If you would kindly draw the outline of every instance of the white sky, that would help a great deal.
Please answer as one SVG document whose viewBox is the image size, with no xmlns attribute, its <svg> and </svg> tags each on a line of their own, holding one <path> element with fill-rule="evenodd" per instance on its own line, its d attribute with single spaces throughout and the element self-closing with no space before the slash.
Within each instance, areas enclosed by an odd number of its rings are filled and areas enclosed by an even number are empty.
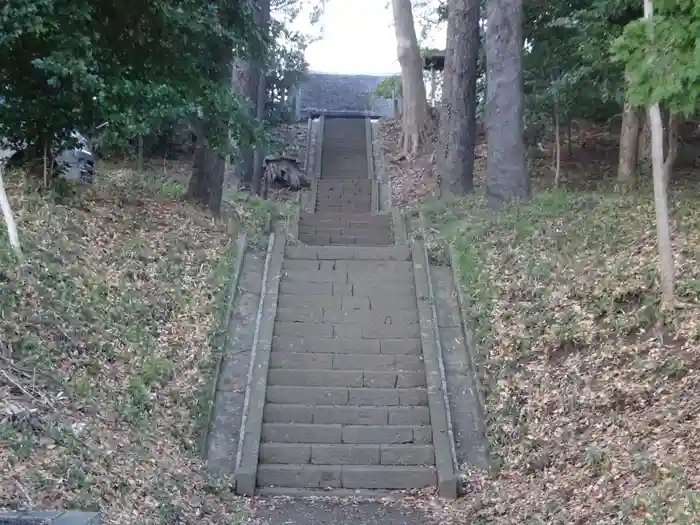
<svg viewBox="0 0 700 525">
<path fill-rule="evenodd" d="M 321 39 L 308 47 L 306 57 L 312 71 L 334 73 L 389 75 L 400 71 L 396 56 L 396 42 L 390 6 L 388 0 L 328 0 L 325 11 L 320 23 L 323 27 Z M 318 28 L 310 28 L 307 17 L 303 12 L 294 24 L 297 28 L 318 34 Z M 431 47 L 444 48 L 444 35 L 434 35 L 425 43 Z"/>
</svg>

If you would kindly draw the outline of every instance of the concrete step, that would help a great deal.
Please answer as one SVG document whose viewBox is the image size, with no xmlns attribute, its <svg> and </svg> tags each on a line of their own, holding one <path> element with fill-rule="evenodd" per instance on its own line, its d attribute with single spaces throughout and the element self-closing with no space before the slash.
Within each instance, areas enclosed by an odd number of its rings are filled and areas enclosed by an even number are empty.
<svg viewBox="0 0 700 525">
<path fill-rule="evenodd" d="M 320 374 L 318 370 L 300 369 L 271 369 L 268 375 L 268 385 L 293 386 L 299 385 L 312 386 L 341 387 L 395 388 L 426 387 L 425 373 L 421 370 L 413 371 L 393 371 L 389 372 L 353 370 L 339 370 L 325 371 Z"/>
<path fill-rule="evenodd" d="M 369 425 L 399 425 L 420 426 L 430 424 L 428 408 L 424 406 L 395 407 L 391 406 L 369 406 L 349 405 L 345 406 L 331 405 L 314 405 L 267 403 L 264 410 L 263 421 L 267 423 L 312 424 Z"/>
<path fill-rule="evenodd" d="M 344 213 L 346 214 L 325 213 L 319 212 L 313 213 L 300 212 L 300 220 L 307 224 L 316 226 L 343 227 L 349 226 L 352 227 L 378 227 L 386 225 L 392 225 L 392 217 L 387 214 L 375 214 L 373 215 L 364 213 L 356 214 Z"/>
<path fill-rule="evenodd" d="M 320 213 L 362 213 L 367 214 L 371 213 L 371 200 L 362 198 L 355 198 L 346 200 L 338 199 L 327 199 L 323 200 L 319 199 L 316 202 L 316 206 L 315 210 Z"/>
<path fill-rule="evenodd" d="M 325 246 L 315 246 L 287 245 L 285 249 L 285 257 L 289 259 L 326 260 L 365 260 L 388 261 L 411 261 L 411 256 L 410 247 L 407 245 L 399 245 L 384 247 Z"/>
<path fill-rule="evenodd" d="M 418 323 L 418 313 L 413 309 L 391 310 L 382 311 L 365 309 L 347 310 L 317 307 L 306 308 L 278 307 L 276 317 L 276 321 L 293 322 L 336 323 L 370 323 L 378 320 L 386 324 L 398 323 L 407 325 Z"/>
<path fill-rule="evenodd" d="M 274 346 L 270 356 L 270 368 L 328 370 L 355 370 L 372 372 L 385 371 L 421 371 L 425 369 L 420 355 L 394 355 L 359 353 L 319 353 L 278 351 Z M 335 340 L 329 339 L 330 344 Z"/>
<path fill-rule="evenodd" d="M 361 279 L 374 278 L 375 275 L 380 275 L 379 279 L 383 280 L 388 275 L 403 278 L 413 279 L 413 264 L 409 261 L 385 261 L 363 260 L 322 260 L 284 259 L 282 269 L 289 274 L 289 270 L 316 271 L 318 270 L 325 271 L 333 270 L 338 271 L 346 271 L 352 277 L 360 277 Z"/>
<path fill-rule="evenodd" d="M 388 246 L 393 244 L 390 232 L 362 232 L 354 234 L 332 234 L 312 230 L 308 231 L 300 229 L 298 233 L 298 238 L 301 243 L 314 246 Z"/>
<path fill-rule="evenodd" d="M 370 355 L 379 354 L 413 356 L 421 357 L 421 340 L 417 338 L 413 339 L 377 339 L 367 340 L 337 339 L 302 337 L 273 337 L 272 349 L 274 354 L 289 353 L 306 355 L 321 354 L 351 354 L 355 355 L 366 354 Z"/>
<path fill-rule="evenodd" d="M 267 403 L 278 404 L 333 405 L 374 406 L 427 406 L 427 390 L 423 388 L 388 388 L 342 387 L 298 386 L 279 386 L 271 385 L 267 387 L 266 398 Z"/>
<path fill-rule="evenodd" d="M 292 464 L 301 465 L 305 464 L 324 465 L 379 465 L 402 466 L 431 466 L 435 464 L 434 450 L 432 445 L 412 445 L 345 444 L 273 443 L 263 442 L 260 447 L 260 463 L 265 464 Z"/>
<path fill-rule="evenodd" d="M 294 488 L 325 488 L 366 489 L 384 489 L 399 490 L 423 488 L 437 485 L 437 475 L 435 467 L 384 466 L 322 465 L 295 465 L 261 464 L 258 470 L 258 486 L 280 486 Z"/>
<path fill-rule="evenodd" d="M 414 339 L 420 337 L 420 325 L 416 322 L 402 322 L 398 319 L 388 324 L 385 319 L 391 319 L 391 315 L 387 315 L 383 318 L 366 322 L 350 323 L 346 322 L 328 323 L 275 321 L 273 335 L 277 336 L 325 338 L 334 339 L 352 339 L 356 340 L 369 339 Z"/>
<path fill-rule="evenodd" d="M 368 237 L 378 236 L 382 238 L 391 239 L 391 226 L 387 224 L 379 226 L 354 226 L 348 223 L 322 224 L 315 223 L 307 220 L 299 220 L 299 234 L 313 234 L 335 236 Z"/>
<path fill-rule="evenodd" d="M 380 445 L 413 444 L 424 445 L 432 443 L 432 435 L 430 427 L 426 425 L 417 426 L 401 425 L 355 425 L 321 424 L 271 423 L 263 423 L 262 430 L 262 442 L 280 443 L 329 444 L 369 444 Z"/>
</svg>

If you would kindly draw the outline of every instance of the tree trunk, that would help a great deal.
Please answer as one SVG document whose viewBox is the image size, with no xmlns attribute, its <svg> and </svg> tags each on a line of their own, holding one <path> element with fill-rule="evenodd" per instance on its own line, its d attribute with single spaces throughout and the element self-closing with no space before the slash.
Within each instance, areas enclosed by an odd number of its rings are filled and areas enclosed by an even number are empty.
<svg viewBox="0 0 700 525">
<path fill-rule="evenodd" d="M 257 77 L 255 84 L 256 92 L 256 117 L 260 123 L 265 120 L 265 105 L 267 97 L 266 74 L 263 60 L 255 67 L 255 73 Z M 263 166 L 265 154 L 260 143 L 258 143 L 254 151 L 253 162 L 253 180 L 252 189 L 254 194 L 261 195 L 263 180 Z M 267 34 L 270 17 L 270 0 L 257 0 L 258 8 L 256 16 L 256 22 L 263 32 Z"/>
<path fill-rule="evenodd" d="M 441 195 L 448 193 L 462 195 L 473 190 L 474 164 L 474 151 L 477 133 L 476 111 L 477 105 L 477 69 L 480 39 L 479 34 L 480 0 L 451 0 L 448 9 L 447 45 L 443 86 L 443 104 L 441 122 L 440 150 L 442 154 L 440 165 L 440 185 Z"/>
<path fill-rule="evenodd" d="M 623 188 L 630 188 L 634 185 L 636 178 L 638 145 L 640 126 L 640 121 L 637 110 L 629 102 L 625 102 L 622 117 L 617 183 Z"/>
<path fill-rule="evenodd" d="M 418 44 L 410 0 L 392 0 L 394 21 L 397 44 L 397 54 L 402 73 L 403 99 L 403 147 L 404 153 L 417 154 L 421 149 L 425 141 L 427 128 L 430 123 L 423 72 L 424 61 L 421 56 Z"/>
<path fill-rule="evenodd" d="M 248 105 L 248 114 L 251 119 L 255 119 L 264 116 L 264 102 L 265 98 L 263 94 L 263 113 L 259 115 L 258 106 L 260 79 L 264 75 L 260 64 L 248 60 L 234 59 L 231 83 L 234 90 L 242 94 Z M 257 148 L 252 145 L 238 145 L 236 158 L 232 160 L 232 170 L 235 178 L 241 186 L 250 188 L 256 194 L 260 193 L 260 181 L 256 176 L 256 167 L 255 152 Z M 255 23 L 261 28 L 266 25 L 269 17 L 270 5 L 270 0 L 249 0 L 254 13 Z M 265 94 L 265 87 L 263 82 L 262 89 Z"/>
<path fill-rule="evenodd" d="M 226 159 L 207 144 L 204 132 L 198 136 L 198 142 L 194 159 L 193 171 L 185 198 L 209 209 L 216 217 L 220 216 L 222 198 L 226 167 Z"/>
<path fill-rule="evenodd" d="M 671 240 L 666 179 L 669 167 L 664 158 L 664 134 L 663 121 L 659 104 L 652 104 L 648 109 L 648 114 L 651 137 L 652 173 L 653 178 L 655 213 L 656 211 L 657 242 L 659 253 L 659 261 L 661 296 L 661 303 L 662 309 L 668 309 L 675 306 L 675 272 Z M 653 14 L 653 5 L 652 0 L 644 0 L 644 15 L 646 20 L 651 21 Z"/>
<path fill-rule="evenodd" d="M 137 171 L 141 174 L 144 170 L 144 146 L 143 135 L 138 135 L 137 140 Z"/>
<path fill-rule="evenodd" d="M 554 187 L 558 188 L 560 183 L 561 171 L 561 148 L 560 129 L 559 108 L 558 99 L 555 98 L 554 111 L 555 140 L 555 166 Z"/>
<path fill-rule="evenodd" d="M 499 209 L 508 201 L 528 198 L 530 193 L 529 177 L 526 170 L 523 121 L 523 88 L 522 57 L 524 41 L 523 34 L 523 9 L 522 0 L 487 0 L 487 24 L 486 47 L 487 72 L 486 121 L 488 155 L 487 160 L 486 191 L 490 208 Z"/>
<path fill-rule="evenodd" d="M 651 134 L 648 116 L 643 110 L 638 115 L 639 121 L 639 128 L 637 150 L 637 167 L 645 167 L 651 165 Z"/>
<path fill-rule="evenodd" d="M 2 164 L 5 159 L 0 158 L 0 207 L 2 211 L 8 234 L 9 243 L 18 261 L 22 263 L 22 253 L 17 228 L 6 191 L 4 185 L 2 170 Z"/>
<path fill-rule="evenodd" d="M 677 116 L 672 113 L 669 113 L 668 118 L 668 124 L 666 138 L 666 156 L 664 162 L 664 186 L 668 188 L 672 172 L 678 153 L 678 123 Z"/>
</svg>

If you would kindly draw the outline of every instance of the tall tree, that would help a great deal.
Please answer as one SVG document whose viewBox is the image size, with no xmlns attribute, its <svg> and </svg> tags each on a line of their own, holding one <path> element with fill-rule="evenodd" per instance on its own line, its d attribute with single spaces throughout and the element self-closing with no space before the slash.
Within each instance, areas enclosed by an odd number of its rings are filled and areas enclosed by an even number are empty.
<svg viewBox="0 0 700 525">
<path fill-rule="evenodd" d="M 474 147 L 476 143 L 476 110 L 477 106 L 476 93 L 477 70 L 480 44 L 479 31 L 480 0 L 450 0 L 447 9 L 447 47 L 445 55 L 445 66 L 442 96 L 443 102 L 440 135 L 440 188 L 441 194 L 451 193 L 460 195 L 470 192 L 474 187 Z"/>
<path fill-rule="evenodd" d="M 480 10 L 480 0 L 450 0 L 448 6 L 447 41 L 443 88 L 443 104 L 441 120 L 440 148 L 442 156 L 440 160 L 441 193 L 463 194 L 473 190 L 474 154 L 477 132 L 476 118 L 477 106 L 477 94 L 478 60 L 480 40 L 479 30 Z"/>
<path fill-rule="evenodd" d="M 226 121 L 240 121 L 239 104 L 226 83 L 212 81 L 212 72 L 219 67 L 215 62 L 219 50 L 216 43 L 225 42 L 229 49 L 235 45 L 238 52 L 245 52 L 257 39 L 244 0 L 223 0 L 208 2 L 196 0 L 145 0 L 125 8 L 123 2 L 82 0 L 13 0 L 3 3 L 0 18 L 0 95 L 4 103 L 0 115 L 0 135 L 12 145 L 30 144 L 40 151 L 57 149 L 73 130 L 89 130 L 98 122 L 109 121 L 111 133 L 127 139 L 158 129 L 165 122 L 190 119 L 197 114 L 205 113 Z"/>
<path fill-rule="evenodd" d="M 398 60 L 401 67 L 403 98 L 403 149 L 405 153 L 417 154 L 425 142 L 427 129 L 430 123 L 425 85 L 423 77 L 424 62 L 419 49 L 410 0 L 392 0 L 393 14 L 397 44 L 397 50 Z"/>
<path fill-rule="evenodd" d="M 197 125 L 197 145 L 192 174 L 187 191 L 186 198 L 207 207 L 215 216 L 220 214 L 226 168 L 226 154 L 231 147 L 231 135 L 235 136 L 238 146 L 245 147 L 255 139 L 252 128 L 247 126 L 247 134 L 235 132 L 240 130 L 240 126 L 230 120 L 226 121 L 214 112 L 206 113 Z M 211 84 L 217 86 L 225 85 L 230 87 L 231 81 L 234 77 L 234 58 L 238 58 L 234 51 L 234 44 L 242 51 L 241 56 L 257 58 L 263 56 L 265 39 L 258 26 L 257 36 L 264 38 L 247 42 L 234 42 L 227 38 L 219 38 L 211 40 L 211 66 L 208 72 L 208 79 Z M 251 122 L 250 114 L 242 120 L 250 126 Z M 246 14 L 254 19 L 248 3 Z"/>
<path fill-rule="evenodd" d="M 247 102 L 249 118 L 261 121 L 264 117 L 266 92 L 265 83 L 266 69 L 264 61 L 264 57 L 260 56 L 255 58 L 238 58 L 233 61 L 232 88 L 242 95 Z M 234 175 L 237 180 L 250 187 L 255 194 L 259 194 L 262 171 L 262 157 L 255 153 L 260 150 L 261 146 L 259 141 L 255 144 L 241 143 L 237 149 L 233 164 Z M 270 15 L 270 0 L 250 0 L 250 5 L 254 15 L 254 22 L 262 34 L 268 34 L 267 27 Z"/>
<path fill-rule="evenodd" d="M 627 77 L 629 81 L 627 95 L 631 104 L 647 106 L 648 119 L 651 137 L 652 171 L 656 217 L 657 241 L 659 253 L 659 271 L 662 307 L 671 309 L 675 304 L 675 276 L 668 197 L 668 182 L 676 150 L 673 129 L 676 115 L 693 115 L 700 104 L 700 72 L 698 30 L 700 26 L 700 13 L 695 2 L 684 0 L 670 0 L 658 3 L 658 7 L 650 0 L 644 0 L 644 20 L 630 22 L 615 43 L 615 57 L 625 63 Z M 664 123 L 660 104 L 667 106 L 670 115 L 668 140 L 664 140 Z M 667 152 L 664 151 L 664 142 L 668 144 Z"/>
<path fill-rule="evenodd" d="M 490 208 L 498 209 L 506 202 L 516 199 L 523 199 L 529 197 L 530 187 L 526 166 L 523 136 L 523 78 L 522 59 L 524 43 L 523 32 L 523 9 L 522 0 L 487 0 L 486 56 L 487 68 L 486 126 L 488 149 L 486 183 L 486 192 Z"/>
</svg>

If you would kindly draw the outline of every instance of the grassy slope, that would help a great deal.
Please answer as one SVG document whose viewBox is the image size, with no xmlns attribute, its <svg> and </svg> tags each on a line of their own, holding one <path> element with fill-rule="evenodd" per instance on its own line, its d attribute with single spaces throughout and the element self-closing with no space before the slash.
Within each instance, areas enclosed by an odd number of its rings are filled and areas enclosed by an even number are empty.
<svg viewBox="0 0 700 525">
<path fill-rule="evenodd" d="M 9 181 L 9 191 L 18 222 L 27 264 L 20 275 L 12 261 L 3 232 L 0 236 L 0 475 L 0 507 L 17 507 L 102 509 L 108 523 L 164 523 L 171 520 L 230 523 L 239 505 L 223 481 L 208 478 L 195 454 L 202 425 L 203 407 L 225 293 L 232 266 L 234 233 L 191 206 L 172 198 L 182 190 L 182 180 L 139 176 L 135 186 L 133 172 L 112 170 L 102 179 L 110 181 L 66 205 L 21 187 L 18 180 Z M 238 207 L 251 226 L 260 226 L 269 210 L 264 206 L 252 211 Z M 21 415 L 9 417 L 8 411 L 19 411 Z"/>
<path fill-rule="evenodd" d="M 697 193 L 679 193 L 673 201 L 678 293 L 688 307 L 663 316 L 659 312 L 653 201 L 648 193 L 628 198 L 607 194 L 556 192 L 538 194 L 531 202 L 515 205 L 496 217 L 488 212 L 481 197 L 427 208 L 438 235 L 456 243 L 466 291 L 473 301 L 471 314 L 477 333 L 489 415 L 489 438 L 499 472 L 469 487 L 472 492 L 460 508 L 471 523 L 524 524 L 700 523 L 700 257 L 700 210 Z"/>
</svg>

